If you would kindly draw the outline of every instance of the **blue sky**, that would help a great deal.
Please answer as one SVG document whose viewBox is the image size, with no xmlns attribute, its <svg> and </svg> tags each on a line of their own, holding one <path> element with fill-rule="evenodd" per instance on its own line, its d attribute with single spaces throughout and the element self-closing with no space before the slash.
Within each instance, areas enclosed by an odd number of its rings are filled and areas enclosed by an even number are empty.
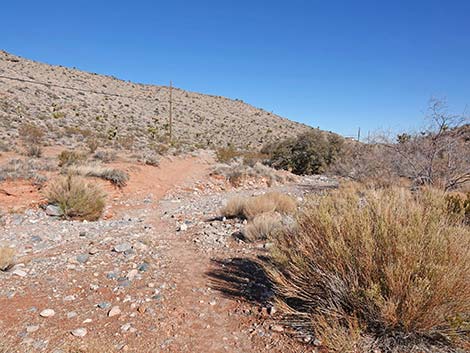
<svg viewBox="0 0 470 353">
<path fill-rule="evenodd" d="M 353 135 L 359 126 L 364 132 L 385 129 L 401 130 L 420 126 L 428 99 L 432 96 L 446 97 L 452 110 L 461 113 L 470 102 L 470 1 L 463 0 L 325 1 L 310 0 L 270 1 L 178 1 L 120 1 L 65 1 L 4 1 L 0 11 L 0 48 L 21 56 L 53 64 L 59 64 L 139 82 L 165 84 L 172 80 L 176 86 L 189 90 L 241 99 L 249 103 L 297 121 L 347 135 Z"/>
</svg>

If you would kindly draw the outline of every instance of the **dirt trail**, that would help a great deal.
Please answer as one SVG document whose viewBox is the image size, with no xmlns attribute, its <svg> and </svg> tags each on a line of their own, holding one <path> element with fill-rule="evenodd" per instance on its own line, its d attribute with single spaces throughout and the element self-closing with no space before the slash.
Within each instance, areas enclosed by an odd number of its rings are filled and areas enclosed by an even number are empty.
<svg viewBox="0 0 470 353">
<path fill-rule="evenodd" d="M 159 168 L 120 162 L 112 165 L 127 170 L 130 174 L 130 184 L 121 190 L 106 185 L 108 196 L 107 219 L 99 222 L 70 222 L 54 220 L 39 210 L 7 215 L 6 225 L 0 231 L 0 240 L 15 245 L 19 253 L 18 262 L 25 263 L 19 268 L 24 274 L 1 273 L 0 304 L 0 330 L 21 349 L 17 352 L 69 352 L 56 349 L 65 345 L 86 348 L 85 352 L 99 353 L 121 351 L 141 353 L 166 352 L 242 353 L 257 352 L 303 352 L 282 334 L 269 331 L 270 319 L 260 314 L 261 306 L 242 299 L 241 295 L 228 295 L 233 277 L 247 286 L 257 284 L 252 269 L 235 268 L 236 276 L 224 272 L 225 262 L 250 252 L 230 237 L 229 225 L 219 222 L 216 227 L 223 227 L 225 245 L 210 251 L 195 244 L 194 240 L 208 224 L 206 212 L 215 212 L 218 202 L 228 196 L 223 192 L 203 191 L 200 183 L 207 183 L 209 171 L 214 162 L 209 154 L 163 161 Z M 57 313 L 52 318 L 41 318 L 39 312 L 46 308 L 52 308 Z M 107 317 L 110 306 L 120 306 L 121 314 L 115 317 Z M 73 337 L 71 332 L 79 327 L 88 330 L 85 337 Z M 132 249 L 122 253 L 114 251 L 117 245 L 131 243 Z M 186 218 L 192 219 L 187 231 L 176 231 Z M 201 205 L 207 207 L 195 215 L 192 209 Z M 13 184 L 8 184 L 9 190 L 17 194 Z M 27 196 L 18 198 L 22 203 Z"/>
</svg>

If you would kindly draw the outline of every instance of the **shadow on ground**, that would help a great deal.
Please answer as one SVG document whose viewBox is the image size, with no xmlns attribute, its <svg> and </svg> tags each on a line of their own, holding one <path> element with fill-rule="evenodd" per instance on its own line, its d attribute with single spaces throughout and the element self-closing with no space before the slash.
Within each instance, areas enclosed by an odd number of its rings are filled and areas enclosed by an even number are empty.
<svg viewBox="0 0 470 353">
<path fill-rule="evenodd" d="M 246 301 L 263 305 L 267 304 L 272 298 L 274 294 L 273 287 L 268 277 L 261 264 L 264 258 L 253 259 L 247 258 L 232 258 L 221 260 L 212 260 L 212 270 L 206 273 L 211 283 L 212 288 L 221 292 L 227 297 L 234 299 L 242 299 Z"/>
</svg>

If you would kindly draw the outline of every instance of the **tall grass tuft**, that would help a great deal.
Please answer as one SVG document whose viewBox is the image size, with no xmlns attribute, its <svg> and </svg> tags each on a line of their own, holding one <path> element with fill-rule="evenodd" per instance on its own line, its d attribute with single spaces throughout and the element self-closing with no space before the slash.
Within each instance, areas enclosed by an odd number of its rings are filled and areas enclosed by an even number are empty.
<svg viewBox="0 0 470 353">
<path fill-rule="evenodd" d="M 400 188 L 359 191 L 354 190 L 338 191 L 312 199 L 299 214 L 295 225 L 276 234 L 271 263 L 267 269 L 275 285 L 278 302 L 289 318 L 289 323 L 298 329 L 315 334 L 330 351 L 341 352 L 367 351 L 377 348 L 385 352 L 407 352 L 418 351 L 423 347 L 441 347 L 437 351 L 446 351 L 446 347 L 459 346 L 468 350 L 470 329 L 470 228 L 464 224 L 463 219 L 449 214 L 445 193 L 429 189 L 415 194 Z"/>
<path fill-rule="evenodd" d="M 99 219 L 105 206 L 105 194 L 99 187 L 94 184 L 86 182 L 83 178 L 75 176 L 70 175 L 63 177 L 59 177 L 51 182 L 48 186 L 45 195 L 49 203 L 58 205 L 63 212 L 64 216 L 69 219 L 76 219 L 92 221 Z"/>
</svg>

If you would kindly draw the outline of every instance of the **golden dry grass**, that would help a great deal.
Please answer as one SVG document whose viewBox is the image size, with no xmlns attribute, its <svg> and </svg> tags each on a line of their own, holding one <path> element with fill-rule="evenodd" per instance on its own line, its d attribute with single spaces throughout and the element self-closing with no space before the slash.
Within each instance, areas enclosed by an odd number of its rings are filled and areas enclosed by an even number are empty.
<svg viewBox="0 0 470 353">
<path fill-rule="evenodd" d="M 59 177 L 51 182 L 46 189 L 45 195 L 49 203 L 58 205 L 63 212 L 66 218 L 93 221 L 99 219 L 105 206 L 105 194 L 98 186 L 88 182 L 80 177 L 68 175 L 64 177 Z"/>
<path fill-rule="evenodd" d="M 0 247 L 0 271 L 4 271 L 13 266 L 14 262 L 14 257 L 16 252 L 14 248 L 8 247 Z"/>
<path fill-rule="evenodd" d="M 79 165 L 75 164 L 71 165 L 66 169 L 68 174 L 78 175 L 86 177 L 95 177 L 103 179 L 109 181 L 113 184 L 119 187 L 123 187 L 126 186 L 129 179 L 129 175 L 125 172 L 121 170 L 112 168 L 105 167 L 98 163 L 91 163 L 87 164 L 83 164 Z"/>
<path fill-rule="evenodd" d="M 297 208 L 297 203 L 295 199 L 288 195 L 277 192 L 270 192 L 258 196 L 250 197 L 243 197 L 237 196 L 229 200 L 227 204 L 221 210 L 221 214 L 227 217 L 243 217 L 250 220 L 261 214 L 277 212 L 281 214 L 293 214 Z"/>
<path fill-rule="evenodd" d="M 359 193 L 355 190 L 339 191 L 313 199 L 298 216 L 296 226 L 276 233 L 272 264 L 266 267 L 275 285 L 279 304 L 290 317 L 293 326 L 313 332 L 328 344 L 331 351 L 341 352 L 354 351 L 371 337 L 381 349 L 392 351 L 398 346 L 406 346 L 405 351 L 412 351 L 416 345 L 433 345 L 437 342 L 469 348 L 470 320 L 470 228 L 464 224 L 462 219 L 449 214 L 444 192 L 427 189 L 416 194 L 401 188 L 388 188 L 380 190 L 367 189 Z M 348 341 L 348 347 L 341 347 L 341 341 Z"/>
<path fill-rule="evenodd" d="M 244 232 L 246 239 L 250 241 L 263 240 L 267 239 L 276 231 L 280 228 L 282 219 L 278 213 L 262 213 L 253 218 L 247 225 Z"/>
</svg>

